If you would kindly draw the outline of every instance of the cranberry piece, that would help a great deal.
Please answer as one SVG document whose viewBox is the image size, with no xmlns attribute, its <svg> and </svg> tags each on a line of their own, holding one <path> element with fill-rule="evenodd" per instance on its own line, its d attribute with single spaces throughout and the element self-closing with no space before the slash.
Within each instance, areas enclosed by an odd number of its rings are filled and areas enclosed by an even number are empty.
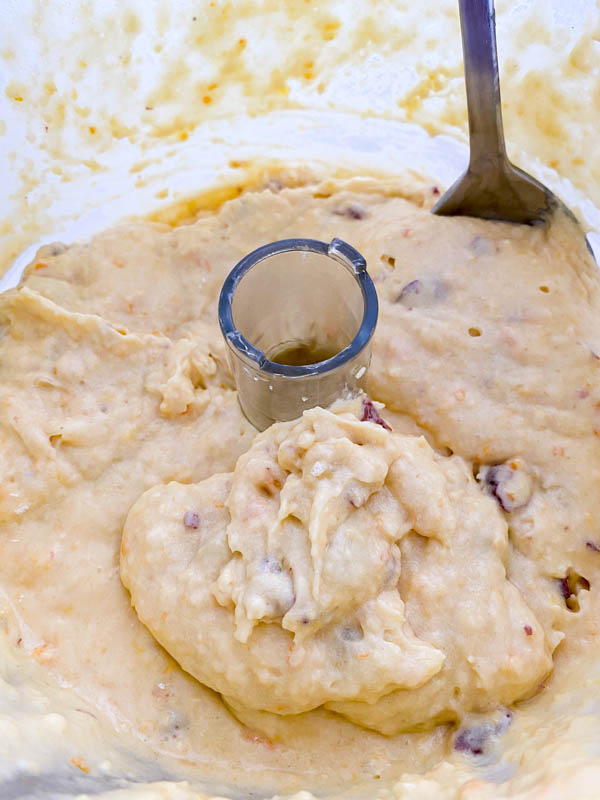
<svg viewBox="0 0 600 800">
<path fill-rule="evenodd" d="M 568 584 L 568 580 L 565 576 L 565 578 L 559 580 L 559 587 L 562 595 L 565 600 L 571 596 L 571 592 Z"/>
<path fill-rule="evenodd" d="M 478 479 L 482 479 L 489 492 L 496 498 L 500 506 L 505 512 L 510 513 L 524 506 L 529 502 L 533 489 L 532 481 L 527 469 L 520 459 L 514 459 L 506 463 L 496 465 L 483 469 Z"/>
<path fill-rule="evenodd" d="M 367 215 L 364 209 L 356 205 L 350 205 L 342 209 L 336 210 L 333 212 L 335 215 L 348 217 L 353 220 L 360 220 L 364 219 Z"/>
<path fill-rule="evenodd" d="M 467 728 L 461 731 L 457 736 L 454 742 L 454 748 L 458 751 L 471 753 L 473 755 L 479 755 L 483 754 L 486 741 L 489 736 L 493 731 L 486 726 Z"/>
<path fill-rule="evenodd" d="M 513 510 L 512 504 L 508 501 L 502 490 L 504 485 L 510 478 L 509 468 L 503 465 L 498 465 L 490 468 L 486 474 L 485 481 L 491 492 L 498 501 L 503 510 L 509 512 Z"/>
<path fill-rule="evenodd" d="M 511 724 L 513 716 L 511 712 L 506 710 L 498 722 L 490 722 L 480 725 L 465 728 L 458 733 L 454 741 L 454 746 L 455 750 L 469 753 L 472 755 L 480 755 L 484 754 L 487 742 L 490 737 L 494 735 L 498 736 L 504 733 Z"/>
<path fill-rule="evenodd" d="M 198 513 L 192 511 L 188 511 L 184 513 L 183 521 L 186 528 L 193 529 L 198 529 L 200 523 L 200 519 Z"/>
<path fill-rule="evenodd" d="M 395 301 L 409 308 L 429 307 L 443 302 L 448 297 L 448 288 L 445 282 L 438 277 L 429 275 L 411 281 L 403 287 Z"/>
<path fill-rule="evenodd" d="M 393 430 L 385 420 L 384 421 L 373 404 L 370 400 L 365 399 L 363 402 L 363 411 L 361 417 L 361 421 L 369 421 L 379 425 L 389 431 Z"/>
</svg>

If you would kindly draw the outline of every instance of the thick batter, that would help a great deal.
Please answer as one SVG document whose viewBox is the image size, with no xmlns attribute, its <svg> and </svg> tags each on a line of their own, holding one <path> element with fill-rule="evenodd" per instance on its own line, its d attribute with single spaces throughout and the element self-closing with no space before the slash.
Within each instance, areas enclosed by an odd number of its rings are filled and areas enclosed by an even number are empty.
<svg viewBox="0 0 600 800">
<path fill-rule="evenodd" d="M 315 182 L 297 175 L 288 189 L 282 176 L 184 227 L 130 224 L 96 237 L 89 245 L 43 247 L 17 289 L 0 297 L 4 335 L 0 344 L 1 578 L 7 635 L 50 679 L 76 691 L 123 740 L 138 738 L 193 780 L 223 779 L 269 793 L 307 788 L 322 792 L 374 780 L 399 797 L 456 797 L 491 797 L 520 788 L 514 770 L 469 780 L 474 768 L 493 757 L 503 762 L 551 712 L 543 697 L 572 688 L 571 706 L 595 645 L 600 542 L 596 508 L 600 487 L 600 287 L 595 266 L 578 231 L 564 218 L 543 229 L 433 216 L 428 211 L 439 190 L 429 184 L 395 184 L 369 179 Z M 366 414 L 362 397 L 256 434 L 238 408 L 216 321 L 216 297 L 226 273 L 242 255 L 264 242 L 291 235 L 330 239 L 337 234 L 365 254 L 382 305 L 367 392 L 386 407 Z M 521 710 L 506 707 L 543 690 Z"/>
<path fill-rule="evenodd" d="M 233 471 L 194 485 L 170 484 L 151 488 L 128 514 L 122 546 L 121 574 L 142 621 L 187 671 L 228 698 L 232 705 L 296 715 L 324 704 L 387 734 L 459 717 L 465 711 L 492 711 L 535 690 L 551 668 L 550 652 L 559 639 L 550 627 L 548 637 L 525 600 L 507 577 L 508 527 L 495 499 L 481 491 L 462 459 L 437 455 L 422 437 L 396 435 L 375 422 L 361 420 L 363 403 L 359 400 L 330 410 L 312 409 L 298 422 L 276 424 L 257 438 Z"/>
</svg>

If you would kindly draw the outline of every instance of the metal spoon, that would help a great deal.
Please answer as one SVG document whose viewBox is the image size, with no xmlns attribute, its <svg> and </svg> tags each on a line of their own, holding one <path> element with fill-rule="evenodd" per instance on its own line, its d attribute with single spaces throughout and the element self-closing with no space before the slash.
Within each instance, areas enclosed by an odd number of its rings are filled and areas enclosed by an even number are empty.
<svg viewBox="0 0 600 800">
<path fill-rule="evenodd" d="M 573 216 L 550 190 L 534 178 L 513 165 L 507 157 L 504 140 L 495 31 L 495 16 L 493 0 L 459 0 L 470 139 L 470 158 L 467 170 L 443 195 L 432 210 L 435 214 L 452 216 L 457 215 L 532 224 L 542 221 L 559 205 Z"/>
</svg>

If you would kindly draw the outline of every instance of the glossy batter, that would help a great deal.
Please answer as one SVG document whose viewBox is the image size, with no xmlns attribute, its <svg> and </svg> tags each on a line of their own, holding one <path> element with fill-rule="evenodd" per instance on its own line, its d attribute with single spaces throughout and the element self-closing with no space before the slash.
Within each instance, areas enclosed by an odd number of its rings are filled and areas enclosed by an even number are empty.
<svg viewBox="0 0 600 800">
<path fill-rule="evenodd" d="M 514 738 L 541 727 L 550 707 L 537 697 L 523 710 L 505 707 L 540 690 L 555 663 L 561 693 L 575 664 L 583 676 L 597 638 L 593 613 L 600 562 L 600 533 L 596 509 L 600 486 L 600 298 L 596 267 L 572 223 L 561 218 L 545 229 L 431 216 L 438 187 L 408 180 L 401 186 L 371 179 L 316 182 L 296 173 L 285 188 L 285 175 L 182 228 L 137 223 L 109 231 L 85 245 L 43 247 L 17 289 L 0 297 L 4 335 L 0 343 L 1 580 L 7 635 L 48 677 L 84 697 L 111 737 L 136 740 L 193 780 L 227 779 L 269 793 L 307 788 L 324 794 L 347 784 L 384 785 L 398 797 L 423 797 L 427 784 L 440 796 L 491 797 L 518 787 L 518 772 L 477 778 L 479 794 L 470 794 L 479 758 L 519 751 Z M 239 411 L 216 321 L 216 300 L 223 278 L 239 257 L 268 240 L 296 235 L 346 239 L 366 256 L 382 305 L 367 390 L 391 430 L 365 418 L 362 398 L 256 434 Z"/>
</svg>

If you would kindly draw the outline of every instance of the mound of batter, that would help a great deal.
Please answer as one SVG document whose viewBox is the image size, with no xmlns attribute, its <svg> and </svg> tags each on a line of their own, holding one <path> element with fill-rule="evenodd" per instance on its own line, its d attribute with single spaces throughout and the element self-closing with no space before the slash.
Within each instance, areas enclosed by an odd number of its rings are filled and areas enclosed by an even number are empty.
<svg viewBox="0 0 600 800">
<path fill-rule="evenodd" d="M 355 701 L 333 707 L 386 733 L 458 717 L 467 711 L 489 711 L 531 692 L 550 669 L 552 642 L 514 585 L 507 579 L 508 527 L 495 499 L 482 491 L 461 458 L 437 455 L 423 437 L 401 436 L 364 417 L 360 399 L 328 409 L 307 410 L 300 421 L 276 424 L 257 437 L 232 474 L 220 474 L 193 486 L 173 483 L 148 490 L 129 512 L 122 540 L 121 575 L 142 622 L 188 672 L 238 705 L 284 714 L 304 712 L 331 701 Z M 403 690 L 405 702 L 387 702 L 393 690 Z"/>
</svg>

